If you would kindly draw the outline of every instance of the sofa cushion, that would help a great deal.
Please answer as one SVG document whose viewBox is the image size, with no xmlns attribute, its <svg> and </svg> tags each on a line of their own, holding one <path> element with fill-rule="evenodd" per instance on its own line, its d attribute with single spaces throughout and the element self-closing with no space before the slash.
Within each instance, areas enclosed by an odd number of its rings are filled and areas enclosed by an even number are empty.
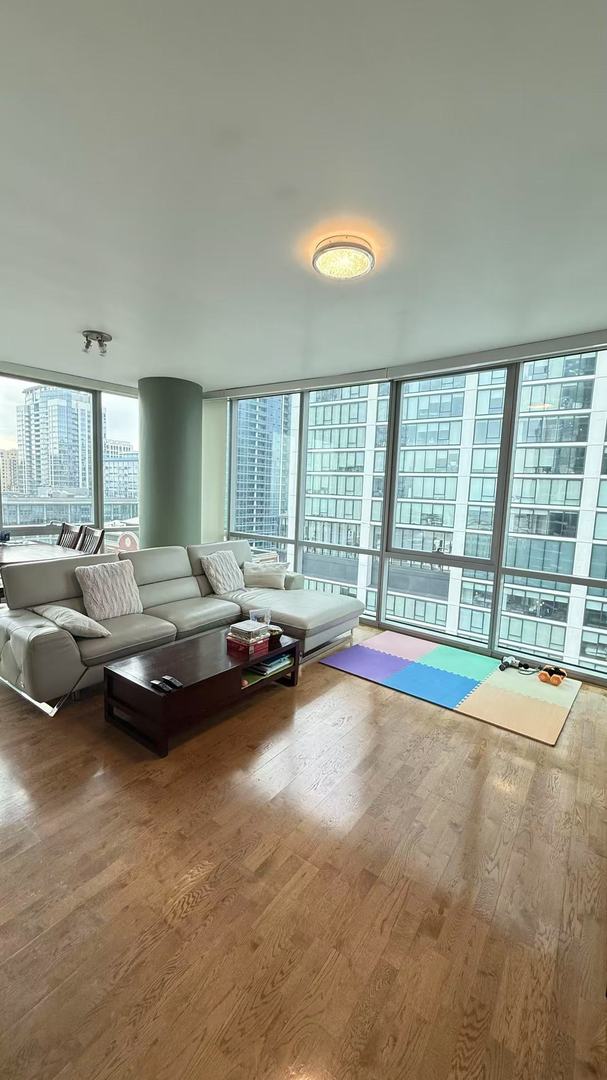
<svg viewBox="0 0 607 1080">
<path fill-rule="evenodd" d="M 10 609 L 29 608 L 47 603 L 60 603 L 66 606 L 66 601 L 76 598 L 81 599 L 82 592 L 75 575 L 75 568 L 106 563 L 117 563 L 117 556 L 112 554 L 91 556 L 79 556 L 75 553 L 74 557 L 66 557 L 45 562 L 14 564 L 3 567 L 2 574 L 2 581 L 7 603 Z"/>
<path fill-rule="evenodd" d="M 272 622 L 282 626 L 285 631 L 298 631 L 293 636 L 321 631 L 351 619 L 357 619 L 365 609 L 363 603 L 352 597 L 308 590 L 285 591 L 281 590 L 249 588 L 235 591 L 229 594 L 229 599 L 239 604 L 244 614 L 248 614 L 253 608 L 271 608 Z"/>
<path fill-rule="evenodd" d="M 244 583 L 246 587 L 277 589 L 284 590 L 287 571 L 287 566 L 283 563 L 264 563 L 246 562 L 243 567 Z"/>
<path fill-rule="evenodd" d="M 210 584 L 215 594 L 220 596 L 239 588 L 244 587 L 244 580 L 243 573 L 236 560 L 234 553 L 230 550 L 216 552 L 210 555 L 201 557 L 201 563 L 203 572 Z"/>
<path fill-rule="evenodd" d="M 125 615 L 138 614 L 144 610 L 135 580 L 132 564 L 123 562 L 113 564 L 84 567 L 76 567 L 75 573 L 82 590 L 83 600 L 86 612 L 93 620 L 100 621 L 120 617 Z"/>
<path fill-rule="evenodd" d="M 167 546 L 145 549 L 128 553 L 120 553 L 120 561 L 128 559 L 132 563 L 144 610 L 154 606 L 200 596 L 200 587 L 194 575 L 185 547 Z"/>
<path fill-rule="evenodd" d="M 177 635 L 173 624 L 146 614 L 131 614 L 100 621 L 110 632 L 111 637 L 92 639 L 79 639 L 77 643 L 83 663 L 88 666 L 106 663 L 112 660 L 173 641 Z"/>
<path fill-rule="evenodd" d="M 32 608 L 32 611 L 47 619 L 59 627 L 66 630 L 75 637 L 95 638 L 109 636 L 109 631 L 103 626 L 85 614 L 78 611 L 71 607 L 54 604 L 47 604 Z"/>
<path fill-rule="evenodd" d="M 235 540 L 230 541 L 203 544 L 199 545 L 189 545 L 186 550 L 194 574 L 199 576 L 202 572 L 201 563 L 201 558 L 212 554 L 219 551 L 232 550 L 239 566 L 242 567 L 245 562 L 252 560 L 252 551 L 248 540 Z"/>
<path fill-rule="evenodd" d="M 240 607 L 236 604 L 215 596 L 201 597 L 177 601 L 156 606 L 146 609 L 146 614 L 165 620 L 175 626 L 179 638 L 232 623 L 240 618 L 241 614 Z"/>
</svg>

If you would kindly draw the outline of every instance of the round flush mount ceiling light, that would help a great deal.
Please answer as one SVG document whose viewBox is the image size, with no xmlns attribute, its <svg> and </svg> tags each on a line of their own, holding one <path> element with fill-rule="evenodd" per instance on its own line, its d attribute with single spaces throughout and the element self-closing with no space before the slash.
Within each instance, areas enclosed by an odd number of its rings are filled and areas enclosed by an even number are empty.
<svg viewBox="0 0 607 1080">
<path fill-rule="evenodd" d="M 324 276 L 343 280 L 355 278 L 368 274 L 373 268 L 375 264 L 375 257 L 370 244 L 361 237 L 348 234 L 333 235 L 323 240 L 317 245 L 312 259 L 312 263 L 316 271 Z"/>
</svg>

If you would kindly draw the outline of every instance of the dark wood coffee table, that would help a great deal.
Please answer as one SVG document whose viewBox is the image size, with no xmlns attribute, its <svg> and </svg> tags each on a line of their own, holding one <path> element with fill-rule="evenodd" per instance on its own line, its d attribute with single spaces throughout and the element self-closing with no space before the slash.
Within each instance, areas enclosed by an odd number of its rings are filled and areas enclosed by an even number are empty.
<svg viewBox="0 0 607 1080">
<path fill-rule="evenodd" d="M 160 756 L 167 756 L 170 735 L 198 721 L 214 717 L 223 709 L 245 700 L 248 696 L 273 681 L 295 687 L 298 681 L 300 641 L 283 634 L 278 646 L 271 649 L 266 655 L 248 660 L 235 657 L 227 652 L 226 638 L 227 630 L 222 629 L 152 649 L 135 656 L 106 665 L 104 675 L 105 703 L 105 719 Z M 243 671 L 260 660 L 282 656 L 292 657 L 292 668 L 277 672 L 247 686 L 243 686 Z M 173 675 L 184 685 L 167 695 L 153 688 L 149 683 L 165 674 Z"/>
</svg>

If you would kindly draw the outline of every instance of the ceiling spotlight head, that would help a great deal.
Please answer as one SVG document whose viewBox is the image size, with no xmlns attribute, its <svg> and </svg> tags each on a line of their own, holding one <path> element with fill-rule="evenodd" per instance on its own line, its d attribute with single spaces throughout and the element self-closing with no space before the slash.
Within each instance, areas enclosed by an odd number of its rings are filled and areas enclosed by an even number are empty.
<svg viewBox="0 0 607 1080">
<path fill-rule="evenodd" d="M 372 270 L 375 264 L 375 257 L 370 244 L 364 238 L 348 234 L 330 236 L 319 242 L 315 250 L 312 261 L 315 270 L 324 276 L 345 280 L 366 275 Z"/>
<path fill-rule="evenodd" d="M 88 354 L 94 341 L 98 344 L 100 356 L 105 356 L 107 352 L 107 345 L 112 339 L 112 335 L 106 332 L 95 330 L 83 330 L 82 334 L 85 340 L 83 351 Z"/>
</svg>

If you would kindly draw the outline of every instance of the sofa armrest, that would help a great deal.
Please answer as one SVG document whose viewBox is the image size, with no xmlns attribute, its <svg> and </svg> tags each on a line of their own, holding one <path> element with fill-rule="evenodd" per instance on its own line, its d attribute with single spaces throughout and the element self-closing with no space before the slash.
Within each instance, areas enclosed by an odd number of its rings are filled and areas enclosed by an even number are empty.
<svg viewBox="0 0 607 1080">
<path fill-rule="evenodd" d="M 73 688 L 85 670 L 75 639 L 66 631 L 57 627 L 49 621 L 40 619 L 48 625 L 26 625 L 12 627 L 6 648 L 10 649 L 12 671 L 17 674 L 16 685 L 36 701 L 47 702 L 62 696 Z"/>
<path fill-rule="evenodd" d="M 303 589 L 304 587 L 305 580 L 302 574 L 292 572 L 288 572 L 285 577 L 284 586 L 285 590 L 296 590 Z"/>
</svg>

